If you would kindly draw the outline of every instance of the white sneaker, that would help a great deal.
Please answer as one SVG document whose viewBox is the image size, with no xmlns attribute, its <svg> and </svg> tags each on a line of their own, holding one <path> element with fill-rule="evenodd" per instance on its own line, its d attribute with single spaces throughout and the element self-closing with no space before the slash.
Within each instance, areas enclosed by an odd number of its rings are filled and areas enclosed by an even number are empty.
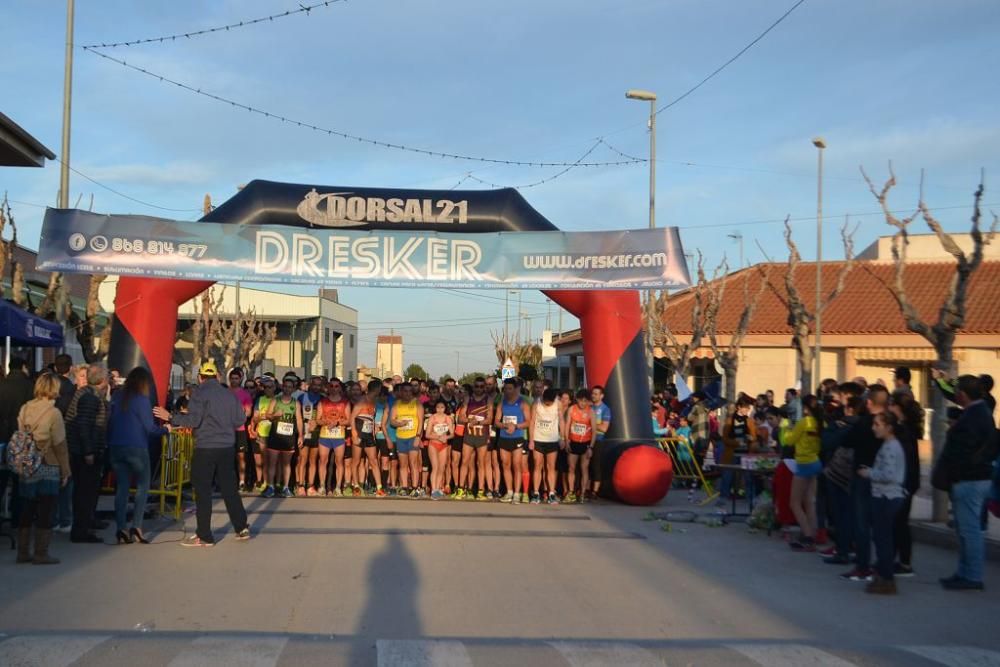
<svg viewBox="0 0 1000 667">
<path fill-rule="evenodd" d="M 66 534 L 71 533 L 72 527 L 70 524 L 65 526 L 58 526 L 53 529 L 54 533 L 55 532 Z"/>
</svg>

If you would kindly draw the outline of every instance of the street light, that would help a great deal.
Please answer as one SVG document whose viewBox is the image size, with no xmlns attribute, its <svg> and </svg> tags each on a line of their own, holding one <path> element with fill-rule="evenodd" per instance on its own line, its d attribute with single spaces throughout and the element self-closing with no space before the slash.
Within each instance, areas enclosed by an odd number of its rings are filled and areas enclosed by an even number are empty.
<svg viewBox="0 0 1000 667">
<path fill-rule="evenodd" d="M 653 92 L 639 89 L 628 89 L 625 94 L 627 99 L 646 101 L 650 102 L 650 114 L 648 124 L 650 134 L 649 169 L 650 182 L 649 187 L 649 229 L 655 229 L 655 164 L 656 160 L 655 151 L 655 142 L 656 136 L 655 127 L 657 95 Z M 648 380 L 651 390 L 653 385 L 655 372 L 652 345 L 648 344 L 646 348 Z M 647 313 L 649 304 L 649 291 L 644 294 Z M 647 339 L 649 334 L 647 330 Z"/>
<path fill-rule="evenodd" d="M 655 152 L 656 148 L 655 144 L 656 134 L 655 130 L 656 108 L 656 103 L 657 97 L 655 93 L 648 91 L 637 89 L 629 89 L 626 93 L 626 98 L 631 99 L 650 102 L 650 115 L 648 123 L 650 134 L 650 151 L 649 156 L 650 176 L 649 199 L 649 225 L 650 229 L 655 228 Z"/>
<path fill-rule="evenodd" d="M 727 237 L 733 240 L 738 242 L 739 246 L 739 269 L 743 269 L 744 257 L 743 235 L 739 232 L 735 232 L 727 235 Z"/>
<path fill-rule="evenodd" d="M 822 225 L 823 219 L 822 214 L 823 192 L 823 153 L 827 143 L 820 137 L 816 137 L 811 141 L 817 149 L 818 161 L 817 198 L 817 248 L 816 281 L 815 334 L 814 346 L 815 368 L 815 375 L 813 379 L 814 388 L 821 380 L 821 355 L 822 347 L 821 342 L 822 326 L 821 322 L 822 296 L 821 290 L 822 286 L 821 280 L 822 272 Z M 812 391 L 813 387 L 805 388 L 803 390 Z"/>
</svg>

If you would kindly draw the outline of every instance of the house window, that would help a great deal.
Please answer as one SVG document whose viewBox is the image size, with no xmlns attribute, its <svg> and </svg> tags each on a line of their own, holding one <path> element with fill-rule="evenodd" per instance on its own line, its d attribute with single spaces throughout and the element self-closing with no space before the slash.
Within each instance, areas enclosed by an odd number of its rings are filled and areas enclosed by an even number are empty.
<svg viewBox="0 0 1000 667">
<path fill-rule="evenodd" d="M 349 346 L 352 350 L 353 349 L 355 344 L 355 338 L 354 334 L 350 334 L 349 339 Z"/>
<path fill-rule="evenodd" d="M 324 343 L 330 344 L 330 330 L 327 326 L 324 329 Z"/>
</svg>

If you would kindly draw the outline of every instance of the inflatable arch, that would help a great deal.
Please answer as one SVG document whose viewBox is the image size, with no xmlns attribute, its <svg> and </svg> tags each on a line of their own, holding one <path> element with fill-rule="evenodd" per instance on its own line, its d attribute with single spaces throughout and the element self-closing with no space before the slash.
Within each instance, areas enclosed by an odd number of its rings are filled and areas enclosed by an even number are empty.
<svg viewBox="0 0 1000 667">
<path fill-rule="evenodd" d="M 246 224 L 336 228 L 464 232 L 545 231 L 558 229 L 513 189 L 482 191 L 381 189 L 292 184 L 255 180 L 201 220 L 238 225 Z M 672 475 L 669 457 L 656 446 L 651 423 L 640 303 L 637 291 L 600 291 L 552 290 L 543 293 L 580 319 L 587 377 L 592 384 L 604 385 L 612 419 L 602 452 L 603 489 L 620 500 L 634 504 L 652 504 L 665 497 Z M 164 333 L 176 331 L 178 306 L 210 287 L 212 282 L 122 277 L 118 285 L 109 366 L 124 370 L 145 365 L 153 374 L 157 398 L 162 403 L 166 395 L 175 337 Z"/>
</svg>

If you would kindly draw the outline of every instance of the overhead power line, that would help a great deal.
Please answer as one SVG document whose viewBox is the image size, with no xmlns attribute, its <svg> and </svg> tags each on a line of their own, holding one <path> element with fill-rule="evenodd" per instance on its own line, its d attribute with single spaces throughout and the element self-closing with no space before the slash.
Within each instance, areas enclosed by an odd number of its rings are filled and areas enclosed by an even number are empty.
<svg viewBox="0 0 1000 667">
<path fill-rule="evenodd" d="M 539 186 L 555 180 L 568 173 L 575 168 L 581 165 L 582 160 L 586 159 L 597 147 L 604 143 L 603 140 L 599 138 L 594 145 L 589 148 L 576 162 L 545 178 L 535 181 L 522 184 L 508 185 L 498 184 L 478 177 L 469 172 L 465 178 L 470 179 L 490 187 L 499 188 L 508 187 L 518 189 L 527 189 Z M 637 164 L 645 161 L 638 158 L 630 158 L 629 164 Z"/>
<path fill-rule="evenodd" d="M 252 113 L 324 134 L 379 147 L 429 156 L 472 162 L 529 167 L 600 167 L 630 165 L 646 161 L 639 159 L 594 162 L 570 161 L 537 161 L 501 159 L 426 149 L 411 146 L 353 134 L 336 129 L 326 128 L 260 109 L 207 91 L 178 81 L 127 62 L 96 50 L 92 47 L 87 47 L 86 51 L 102 58 L 190 92 Z"/>
<path fill-rule="evenodd" d="M 70 165 L 66 165 L 71 171 L 100 187 L 120 197 L 148 207 L 171 212 L 187 212 L 200 211 L 200 208 L 175 208 L 167 207 L 145 201 L 124 193 L 109 186 L 93 178 Z M 65 165 L 62 160 L 57 157 L 55 160 Z"/>
<path fill-rule="evenodd" d="M 110 48 L 125 47 L 153 43 L 160 43 L 182 39 L 188 39 L 215 33 L 225 32 L 279 19 L 303 13 L 309 15 L 311 10 L 346 1 L 347 0 L 327 0 L 309 5 L 299 4 L 298 8 L 258 18 L 245 20 L 220 26 L 157 37 L 139 39 L 109 43 L 96 43 L 80 46 L 85 49 L 94 48 Z"/>
</svg>

